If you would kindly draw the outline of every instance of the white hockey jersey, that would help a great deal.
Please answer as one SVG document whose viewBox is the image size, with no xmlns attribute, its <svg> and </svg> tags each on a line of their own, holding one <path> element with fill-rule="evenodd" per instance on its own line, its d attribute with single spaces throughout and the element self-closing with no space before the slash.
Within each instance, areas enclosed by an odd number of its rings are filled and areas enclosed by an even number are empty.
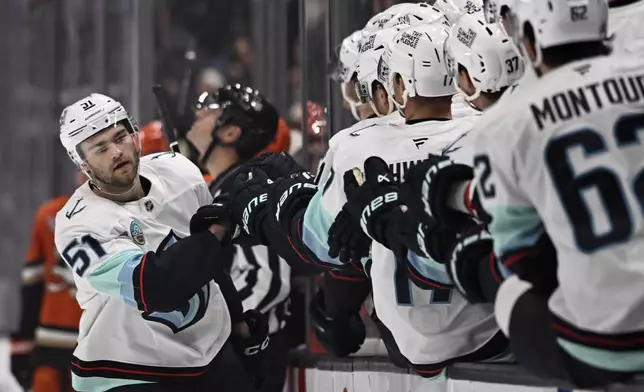
<svg viewBox="0 0 644 392">
<path fill-rule="evenodd" d="M 138 311 L 134 297 L 133 272 L 147 251 L 161 252 L 179 239 L 189 235 L 189 220 L 199 207 L 213 202 L 199 169 L 186 158 L 178 154 L 163 153 L 143 157 L 140 162 L 140 174 L 152 183 L 148 195 L 138 201 L 119 203 L 97 196 L 86 183 L 79 187 L 56 218 L 55 241 L 58 250 L 75 272 L 77 299 L 83 311 L 80 322 L 78 344 L 74 353 L 73 372 L 73 387 L 80 391 L 104 391 L 119 386 L 149 381 L 149 377 L 184 376 L 203 373 L 230 335 L 231 323 L 226 303 L 217 284 L 211 281 L 180 310 L 165 313 Z"/>
<path fill-rule="evenodd" d="M 402 353 L 411 363 L 419 365 L 435 364 L 476 351 L 493 337 L 498 331 L 490 306 L 470 305 L 458 293 L 451 290 L 421 290 L 407 278 L 407 272 L 398 268 L 392 252 L 375 242 L 372 247 L 372 263 L 365 263 L 365 270 L 372 280 L 374 305 L 379 318 L 391 332 Z M 322 260 L 330 264 L 340 263 L 328 257 L 327 234 L 331 224 L 346 202 L 343 180 L 344 172 L 355 167 L 363 169 L 364 160 L 371 156 L 379 156 L 389 163 L 395 178 L 400 181 L 411 166 L 427 158 L 428 153 L 441 154 L 445 145 L 472 127 L 468 119 L 447 121 L 426 121 L 410 125 L 381 122 L 360 130 L 359 124 L 334 136 L 325 160 L 319 190 L 310 203 L 304 217 L 303 238 L 308 247 Z M 415 267 L 445 285 L 451 283 L 443 265 L 432 260 L 409 253 L 408 257 Z"/>
<path fill-rule="evenodd" d="M 644 62 L 638 58 L 609 56 L 574 62 L 532 81 L 522 81 L 519 88 L 526 93 L 516 93 L 503 107 L 503 115 L 486 124 L 486 129 L 476 133 L 474 146 L 480 163 L 477 188 L 484 208 L 493 217 L 489 228 L 494 238 L 496 255 L 501 259 L 517 254 L 520 250 L 535 244 L 546 230 L 557 249 L 559 287 L 550 299 L 549 305 L 556 318 L 555 329 L 564 350 L 590 365 L 611 370 L 627 371 L 643 369 L 644 351 L 625 352 L 644 337 L 644 292 L 640 289 L 644 282 L 644 218 L 641 213 L 644 208 L 644 147 L 640 133 L 644 126 Z M 621 349 L 620 356 L 610 349 Z"/>
<path fill-rule="evenodd" d="M 612 41 L 613 53 L 618 55 L 644 57 L 644 29 L 641 28 L 642 21 L 644 21 L 644 0 L 639 0 L 637 2 L 619 7 L 609 8 L 609 20 L 608 27 L 610 36 L 613 36 Z"/>
</svg>

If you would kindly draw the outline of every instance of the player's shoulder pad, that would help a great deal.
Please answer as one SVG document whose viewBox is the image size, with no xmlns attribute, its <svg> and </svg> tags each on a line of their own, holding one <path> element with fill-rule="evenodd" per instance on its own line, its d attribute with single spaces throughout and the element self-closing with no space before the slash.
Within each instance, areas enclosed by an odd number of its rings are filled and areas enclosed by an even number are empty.
<svg viewBox="0 0 644 392">
<path fill-rule="evenodd" d="M 56 215 L 55 222 L 55 240 L 57 245 L 63 241 L 68 242 L 74 238 L 89 234 L 98 239 L 104 241 L 115 237 L 121 234 L 118 228 L 122 226 L 122 221 L 127 220 L 127 212 L 123 209 L 119 208 L 115 208 L 115 203 L 107 199 L 102 198 L 94 194 L 87 183 L 76 190 L 72 196 Z"/>
<path fill-rule="evenodd" d="M 356 123 L 350 127 L 342 130 L 337 133 L 329 140 L 329 149 L 337 150 L 339 146 L 345 146 L 349 145 L 360 144 L 364 142 L 361 137 L 363 134 L 381 126 L 404 124 L 404 120 L 396 111 L 395 114 L 379 117 L 369 118 Z"/>
<path fill-rule="evenodd" d="M 144 176 L 146 171 L 150 171 L 159 177 L 174 183 L 182 187 L 189 187 L 205 183 L 203 176 L 199 168 L 190 160 L 179 153 L 169 152 L 152 154 L 142 157 L 140 162 L 141 172 Z"/>
</svg>

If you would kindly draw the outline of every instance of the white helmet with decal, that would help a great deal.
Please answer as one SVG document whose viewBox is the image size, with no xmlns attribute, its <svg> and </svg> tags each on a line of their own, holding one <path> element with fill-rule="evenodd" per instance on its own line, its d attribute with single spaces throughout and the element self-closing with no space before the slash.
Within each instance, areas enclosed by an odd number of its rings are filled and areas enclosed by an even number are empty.
<svg viewBox="0 0 644 392">
<path fill-rule="evenodd" d="M 399 32 L 385 50 L 381 58 L 378 69 L 378 79 L 385 87 L 389 95 L 393 98 L 396 75 L 401 75 L 405 90 L 402 97 L 403 103 L 393 102 L 401 109 L 405 108 L 408 98 L 417 96 L 430 97 L 450 96 L 456 93 L 452 78 L 448 75 L 445 63 L 443 48 L 444 42 L 449 35 L 449 28 L 441 24 L 425 24 L 411 27 Z"/>
<path fill-rule="evenodd" d="M 83 141 L 107 128 L 113 127 L 119 123 L 124 124 L 128 130 L 137 140 L 137 146 L 140 146 L 138 127 L 136 123 L 131 119 L 121 103 L 103 94 L 94 93 L 89 96 L 82 99 L 65 108 L 62 113 L 60 119 L 60 139 L 69 156 L 75 164 L 80 168 L 83 163 L 83 159 L 80 153 L 79 146 Z"/>
<path fill-rule="evenodd" d="M 449 73 L 455 80 L 457 90 L 469 101 L 473 101 L 479 97 L 481 92 L 491 93 L 498 92 L 515 83 L 520 79 L 524 71 L 524 64 L 522 58 L 499 24 L 487 24 L 481 19 L 473 15 L 463 15 L 453 26 L 450 36 L 445 42 L 445 56 L 447 69 Z M 467 95 L 460 87 L 458 81 L 458 74 L 459 64 L 467 70 L 475 90 L 475 94 Z"/>
</svg>

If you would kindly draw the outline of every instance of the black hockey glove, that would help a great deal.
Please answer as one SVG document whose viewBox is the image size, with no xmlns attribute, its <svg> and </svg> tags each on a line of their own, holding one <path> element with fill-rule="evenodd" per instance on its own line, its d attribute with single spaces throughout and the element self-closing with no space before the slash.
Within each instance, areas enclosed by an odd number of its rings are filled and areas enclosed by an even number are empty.
<svg viewBox="0 0 644 392">
<path fill-rule="evenodd" d="M 457 290 L 471 303 L 478 303 L 493 302 L 495 298 L 488 298 L 482 285 L 480 266 L 490 260 L 490 257 L 494 257 L 493 250 L 493 241 L 492 237 L 486 229 L 483 223 L 463 233 L 453 250 L 451 259 L 447 266 L 447 271 Z"/>
<path fill-rule="evenodd" d="M 237 175 L 234 181 L 230 196 L 231 219 L 237 224 L 240 225 L 243 232 L 247 235 L 256 239 L 260 244 L 267 245 L 268 241 L 263 236 L 262 226 L 267 213 L 267 206 L 269 186 L 273 183 L 262 170 L 256 168 L 250 172 L 243 172 Z"/>
<path fill-rule="evenodd" d="M 273 153 L 269 152 L 261 155 L 250 160 L 243 165 L 252 171 L 255 167 L 261 169 L 267 176 L 269 178 L 273 180 L 284 177 L 288 177 L 292 174 L 308 171 L 302 167 L 288 154 L 284 152 L 280 153 Z"/>
<path fill-rule="evenodd" d="M 338 257 L 341 262 L 346 264 L 352 263 L 362 268 L 361 259 L 369 256 L 372 240 L 362 230 L 358 220 L 351 216 L 347 209 L 346 204 L 335 219 L 328 232 L 329 256 L 333 258 Z"/>
<path fill-rule="evenodd" d="M 386 162 L 378 157 L 369 157 L 364 164 L 365 171 L 363 180 L 358 169 L 350 170 L 344 173 L 344 190 L 348 200 L 345 207 L 354 219 L 359 219 L 362 230 L 374 240 L 392 249 L 395 233 L 388 229 L 392 213 L 403 204 L 399 194 L 399 187 L 394 181 Z"/>
<path fill-rule="evenodd" d="M 325 349 L 332 354 L 338 357 L 346 357 L 358 351 L 366 338 L 366 329 L 363 321 L 358 313 L 342 316 L 329 317 L 325 314 L 326 308 L 324 298 L 324 290 L 320 289 L 315 295 L 309 307 L 309 311 L 311 316 L 316 336 Z"/>
<path fill-rule="evenodd" d="M 253 379 L 256 388 L 260 388 L 267 376 L 270 358 L 266 355 L 270 340 L 268 323 L 264 315 L 256 310 L 249 310 L 244 313 L 244 319 L 250 331 L 250 337 L 244 338 L 231 333 L 231 342 L 237 353 L 246 371 Z"/>
<path fill-rule="evenodd" d="M 268 202 L 269 212 L 285 233 L 290 233 L 294 218 L 298 212 L 305 210 L 309 202 L 317 191 L 317 187 L 313 182 L 315 177 L 308 172 L 293 173 L 288 177 L 275 180 L 271 186 L 268 197 Z"/>
<path fill-rule="evenodd" d="M 33 363 L 32 352 L 24 354 L 15 354 L 11 355 L 11 370 L 14 377 L 18 382 L 25 390 L 29 390 L 32 385 L 32 378 L 34 371 L 34 367 Z"/>
<path fill-rule="evenodd" d="M 446 156 L 430 155 L 426 162 L 431 166 L 421 165 L 411 168 L 407 173 L 405 182 L 416 195 L 420 195 L 423 206 L 423 211 L 416 211 L 436 220 L 442 225 L 454 228 L 460 228 L 471 220 L 471 215 L 450 208 L 448 202 L 453 197 L 463 197 L 463 195 L 453 195 L 452 190 L 454 186 L 472 179 L 474 175 L 472 167 L 456 163 Z"/>
<path fill-rule="evenodd" d="M 216 224 L 223 226 L 226 231 L 226 235 L 220 242 L 221 244 L 225 244 L 229 243 L 234 233 L 231 229 L 232 224 L 230 215 L 227 204 L 227 196 L 221 196 L 213 201 L 213 204 L 200 207 L 197 211 L 191 218 L 189 225 L 191 235 L 199 233 L 207 230 L 212 226 Z"/>
</svg>

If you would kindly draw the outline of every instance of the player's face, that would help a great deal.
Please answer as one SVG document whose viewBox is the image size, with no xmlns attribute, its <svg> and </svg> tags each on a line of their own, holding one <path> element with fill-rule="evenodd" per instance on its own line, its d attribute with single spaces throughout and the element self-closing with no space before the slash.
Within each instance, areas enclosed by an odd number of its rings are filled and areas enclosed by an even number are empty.
<svg viewBox="0 0 644 392">
<path fill-rule="evenodd" d="M 80 146 L 85 158 L 84 168 L 100 188 L 115 190 L 123 188 L 130 188 L 138 175 L 139 155 L 138 147 L 133 136 L 124 125 L 118 124 L 99 133 L 85 140 Z"/>
<path fill-rule="evenodd" d="M 215 126 L 217 120 L 221 113 L 221 109 L 202 109 L 195 113 L 196 117 L 195 121 L 186 136 L 186 137 L 195 147 L 203 155 L 212 141 L 212 132 Z"/>
<path fill-rule="evenodd" d="M 374 103 L 379 113 L 383 115 L 388 114 L 389 110 L 389 98 L 387 93 L 384 87 L 380 83 L 376 83 L 376 86 L 373 91 L 373 97 Z"/>
<path fill-rule="evenodd" d="M 472 84 L 468 73 L 463 71 L 459 71 L 457 75 L 458 80 L 457 81 L 458 85 L 468 96 L 472 96 L 476 91 L 476 90 L 473 84 Z"/>
<path fill-rule="evenodd" d="M 402 78 L 400 75 L 396 75 L 394 81 L 394 99 L 399 105 L 403 105 L 403 94 L 405 89 L 404 84 Z"/>
</svg>

